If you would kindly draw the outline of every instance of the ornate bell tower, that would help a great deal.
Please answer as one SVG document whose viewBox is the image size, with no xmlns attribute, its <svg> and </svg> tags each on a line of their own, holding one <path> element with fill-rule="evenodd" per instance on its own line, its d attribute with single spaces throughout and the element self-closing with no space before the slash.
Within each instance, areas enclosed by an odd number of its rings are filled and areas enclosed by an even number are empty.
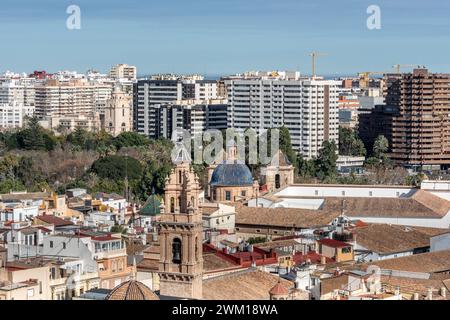
<svg viewBox="0 0 450 320">
<path fill-rule="evenodd" d="M 202 299 L 202 282 L 203 262 L 202 249 L 203 237 L 202 233 L 203 229 L 202 214 L 199 207 L 199 196 L 201 189 L 198 179 L 190 166 L 190 157 L 183 145 L 177 144 L 177 154 L 174 160 L 175 167 L 166 181 L 164 202 L 161 206 L 160 233 L 160 239 L 161 247 L 159 268 L 160 280 L 160 295 L 191 299 Z"/>
</svg>

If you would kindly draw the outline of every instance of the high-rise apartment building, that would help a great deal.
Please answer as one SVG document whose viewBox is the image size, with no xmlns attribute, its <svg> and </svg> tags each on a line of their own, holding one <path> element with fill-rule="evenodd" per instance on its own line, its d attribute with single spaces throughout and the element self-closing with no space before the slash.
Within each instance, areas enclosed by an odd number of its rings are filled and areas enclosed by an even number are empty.
<svg viewBox="0 0 450 320">
<path fill-rule="evenodd" d="M 40 84 L 36 85 L 35 92 L 36 115 L 41 119 L 57 116 L 90 115 L 94 113 L 98 113 L 103 116 L 107 106 L 107 102 L 111 97 L 111 93 L 113 89 L 111 85 L 100 83 L 90 83 L 80 79 L 72 79 L 64 82 L 52 79 Z"/>
<path fill-rule="evenodd" d="M 25 106 L 21 104 L 15 103 L 17 102 L 13 102 L 8 104 L 0 104 L 0 129 L 20 128 L 23 126 L 25 117 L 32 117 L 34 113 L 34 106 Z"/>
<path fill-rule="evenodd" d="M 386 104 L 397 108 L 398 114 L 393 117 L 392 126 L 391 157 L 397 163 L 405 165 L 426 167 L 437 166 L 446 168 L 450 166 L 450 74 L 431 74 L 427 69 L 419 68 L 410 73 L 404 74 L 397 79 L 391 80 L 387 89 Z"/>
<path fill-rule="evenodd" d="M 136 80 L 137 74 L 137 70 L 135 66 L 130 66 L 126 64 L 118 64 L 114 66 L 113 66 L 110 71 L 109 73 L 109 77 L 113 79 L 121 79 Z"/>
<path fill-rule="evenodd" d="M 178 101 L 185 100 L 205 100 L 216 99 L 217 95 L 217 83 L 214 81 L 206 81 L 200 76 L 186 76 L 163 75 L 159 76 L 155 76 L 148 80 L 139 80 L 134 87 L 134 95 L 133 122 L 134 130 L 140 133 L 153 137 L 158 137 L 157 129 L 159 125 L 156 121 L 157 117 L 157 105 L 161 105 L 172 104 Z"/>
<path fill-rule="evenodd" d="M 259 134 L 268 129 L 277 128 L 284 126 L 289 129 L 293 148 L 307 159 L 316 157 L 324 141 L 338 141 L 338 128 L 339 124 L 338 113 L 338 89 L 341 85 L 341 81 L 325 80 L 318 78 L 311 79 L 301 78 L 298 73 L 291 74 L 287 73 L 274 73 L 266 75 L 248 76 L 237 79 L 226 80 L 228 99 L 228 127 L 243 131 L 249 128 L 255 129 Z"/>
<path fill-rule="evenodd" d="M 25 116 L 31 117 L 34 115 L 35 107 L 35 90 L 34 86 L 35 84 L 33 80 L 28 78 L 21 79 L 6 79 L 0 83 L 0 128 L 15 128 L 23 126 L 23 121 Z"/>
<path fill-rule="evenodd" d="M 35 82 L 31 79 L 10 79 L 4 81 L 0 83 L 0 104 L 9 104 L 14 102 L 17 104 L 27 106 L 35 106 Z"/>
<path fill-rule="evenodd" d="M 204 101 L 192 100 L 181 100 L 173 104 L 155 105 L 155 118 L 152 122 L 156 124 L 155 133 L 157 138 L 162 137 L 171 139 L 174 132 L 179 129 L 187 130 L 193 136 L 201 135 L 206 130 L 223 130 L 227 128 L 227 105 L 225 100 L 208 100 Z"/>
</svg>

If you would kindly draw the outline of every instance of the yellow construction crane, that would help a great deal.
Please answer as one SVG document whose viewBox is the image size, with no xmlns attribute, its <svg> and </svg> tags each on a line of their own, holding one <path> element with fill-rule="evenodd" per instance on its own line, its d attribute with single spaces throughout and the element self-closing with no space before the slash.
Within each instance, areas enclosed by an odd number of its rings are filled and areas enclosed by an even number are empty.
<svg viewBox="0 0 450 320">
<path fill-rule="evenodd" d="M 396 64 L 392 67 L 396 70 L 396 73 L 401 73 L 401 68 L 406 67 L 404 68 L 409 67 L 417 67 L 417 65 L 407 64 Z"/>
<path fill-rule="evenodd" d="M 312 77 L 315 78 L 316 76 L 316 61 L 317 57 L 321 56 L 325 56 L 329 54 L 325 53 L 322 53 L 314 51 L 310 53 L 310 55 L 312 58 Z"/>
<path fill-rule="evenodd" d="M 362 72 L 358 74 L 359 78 L 359 84 L 360 88 L 365 89 L 367 89 L 369 86 L 370 80 L 370 76 L 373 75 L 383 75 L 386 73 L 384 72 L 374 72 L 371 71 L 367 72 Z"/>
</svg>

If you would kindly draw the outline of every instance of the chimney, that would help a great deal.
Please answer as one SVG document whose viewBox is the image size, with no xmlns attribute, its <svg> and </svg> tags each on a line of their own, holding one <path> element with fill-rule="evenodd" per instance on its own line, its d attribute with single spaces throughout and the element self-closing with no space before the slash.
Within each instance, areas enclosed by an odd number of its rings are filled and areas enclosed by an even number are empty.
<svg viewBox="0 0 450 320">
<path fill-rule="evenodd" d="M 419 294 L 418 293 L 414 293 L 413 298 L 413 300 L 419 300 Z"/>
<path fill-rule="evenodd" d="M 427 300 L 433 300 L 433 288 L 429 288 L 427 292 Z"/>
<path fill-rule="evenodd" d="M 446 288 L 445 287 L 441 287 L 440 291 L 440 295 L 444 298 L 446 298 Z"/>
<path fill-rule="evenodd" d="M 400 287 L 396 287 L 395 291 L 395 295 L 398 296 L 400 295 Z"/>
<path fill-rule="evenodd" d="M 325 265 L 326 263 L 326 257 L 325 256 L 321 256 L 321 261 L 320 259 L 321 263 L 321 264 Z"/>
</svg>

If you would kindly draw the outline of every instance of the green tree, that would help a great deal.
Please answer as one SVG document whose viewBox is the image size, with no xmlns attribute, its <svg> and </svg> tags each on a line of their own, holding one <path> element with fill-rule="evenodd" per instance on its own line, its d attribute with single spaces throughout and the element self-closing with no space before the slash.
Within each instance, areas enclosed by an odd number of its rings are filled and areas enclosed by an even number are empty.
<svg viewBox="0 0 450 320">
<path fill-rule="evenodd" d="M 45 150 L 49 151 L 54 149 L 57 144 L 57 139 L 52 132 L 46 130 L 41 127 L 37 118 L 33 117 L 29 119 L 25 128 L 19 131 L 9 139 L 15 139 L 17 142 L 10 141 L 10 145 L 14 145 L 20 149 L 31 150 Z"/>
<path fill-rule="evenodd" d="M 24 185 L 23 185 L 21 181 L 11 179 L 3 180 L 4 179 L 0 180 L 0 192 L 1 194 L 5 193 L 9 193 L 11 191 L 25 191 L 26 189 Z"/>
<path fill-rule="evenodd" d="M 138 180 L 142 178 L 143 169 L 141 163 L 137 160 L 131 157 L 112 155 L 98 159 L 94 162 L 91 168 L 91 172 L 95 173 L 101 178 L 110 179 L 114 181 L 123 180 L 128 176 L 128 180 Z"/>
<path fill-rule="evenodd" d="M 354 130 L 348 128 L 344 128 L 340 127 L 339 130 L 339 154 L 347 156 L 366 156 L 366 150 L 362 141 L 357 135 Z"/>
<path fill-rule="evenodd" d="M 386 156 L 386 152 L 388 151 L 389 145 L 387 138 L 382 135 L 381 135 L 379 136 L 378 136 L 374 143 L 373 150 L 373 156 L 378 159 L 383 160 Z"/>
<path fill-rule="evenodd" d="M 288 128 L 284 127 L 279 128 L 279 132 L 280 144 L 279 146 L 281 151 L 285 154 L 289 161 L 294 165 L 297 163 L 297 155 L 295 151 L 293 150 L 292 146 L 290 133 L 288 129 Z"/>
<path fill-rule="evenodd" d="M 78 127 L 73 131 L 73 132 L 68 135 L 66 140 L 73 145 L 82 148 L 80 149 L 91 150 L 95 149 L 95 144 L 96 146 L 94 134 L 82 128 Z"/>
<path fill-rule="evenodd" d="M 323 147 L 319 150 L 319 154 L 316 163 L 317 172 L 316 173 L 317 177 L 321 180 L 332 180 L 336 175 L 336 163 L 338 158 L 337 151 L 337 147 L 334 141 L 325 141 L 322 146 Z"/>
<path fill-rule="evenodd" d="M 161 194 L 164 193 L 165 183 L 166 179 L 169 175 L 172 168 L 171 164 L 167 163 L 160 165 L 153 161 L 149 161 L 146 166 L 143 173 L 142 177 L 138 185 L 135 193 L 138 195 L 141 200 L 145 201 L 154 189 L 157 194 Z"/>
<path fill-rule="evenodd" d="M 132 147 L 147 146 L 150 144 L 150 140 L 146 137 L 138 133 L 134 132 L 123 132 L 116 137 L 113 142 L 117 149 L 120 149 L 124 147 Z"/>
<path fill-rule="evenodd" d="M 314 159 L 310 160 L 305 159 L 299 155 L 297 163 L 298 172 L 299 176 L 303 177 L 304 178 L 312 178 L 316 177 L 316 162 Z"/>
</svg>

